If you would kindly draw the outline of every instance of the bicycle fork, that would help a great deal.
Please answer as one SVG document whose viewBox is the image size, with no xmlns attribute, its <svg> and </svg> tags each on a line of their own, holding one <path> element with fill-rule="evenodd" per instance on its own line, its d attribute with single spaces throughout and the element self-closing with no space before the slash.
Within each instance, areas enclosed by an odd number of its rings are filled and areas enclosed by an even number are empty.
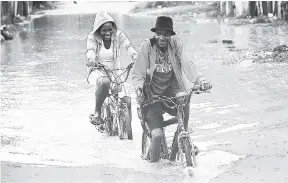
<svg viewBox="0 0 288 183">
<path fill-rule="evenodd" d="M 173 141 L 172 145 L 172 149 L 170 157 L 170 160 L 174 160 L 176 157 L 177 151 L 178 153 L 178 155 L 183 156 L 186 152 L 185 152 L 186 150 L 185 145 L 191 145 L 191 141 L 190 138 L 185 129 L 184 120 L 184 115 L 183 106 L 179 106 L 177 110 L 178 125 L 177 128 L 176 132 L 175 132 Z M 180 158 L 184 159 L 182 157 Z M 179 156 L 177 157 L 179 158 Z"/>
<path fill-rule="evenodd" d="M 180 112 L 178 113 L 179 119 L 179 125 L 177 130 L 178 134 L 176 135 L 178 135 L 177 139 L 178 145 L 179 154 L 181 158 L 182 163 L 185 167 L 184 162 L 184 155 L 186 160 L 185 162 L 187 166 L 197 167 L 196 160 L 196 150 L 194 145 L 189 135 L 184 126 L 184 121 L 185 115 L 183 111 L 183 107 L 179 107 L 181 108 L 177 110 Z"/>
</svg>

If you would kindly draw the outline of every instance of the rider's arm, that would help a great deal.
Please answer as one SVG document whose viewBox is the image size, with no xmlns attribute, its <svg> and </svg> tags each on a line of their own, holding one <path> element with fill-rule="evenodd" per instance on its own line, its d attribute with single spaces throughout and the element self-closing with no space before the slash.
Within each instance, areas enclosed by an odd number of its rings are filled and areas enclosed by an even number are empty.
<svg viewBox="0 0 288 183">
<path fill-rule="evenodd" d="M 94 37 L 94 33 L 92 32 L 91 31 L 88 35 L 86 45 L 86 57 L 88 62 L 96 62 L 96 55 L 97 43 Z"/>
<path fill-rule="evenodd" d="M 134 48 L 130 41 L 125 34 L 125 33 L 119 30 L 117 31 L 121 32 L 119 34 L 119 41 L 121 49 L 121 50 L 125 50 L 127 54 L 127 56 L 133 60 L 135 62 L 137 56 L 137 52 Z"/>
<path fill-rule="evenodd" d="M 195 58 L 191 57 L 193 56 L 189 54 L 183 50 L 183 44 L 179 38 L 175 37 L 173 39 L 175 45 L 176 51 L 176 55 L 177 59 L 180 59 L 182 67 L 181 65 L 181 67 L 183 70 L 185 75 L 186 75 L 190 82 L 198 84 L 200 84 L 204 79 L 203 75 L 199 72 L 195 63 L 194 62 Z"/>
<path fill-rule="evenodd" d="M 148 62 L 148 50 L 150 45 L 149 44 L 147 40 L 146 40 L 142 42 L 139 48 L 138 55 L 136 60 L 131 74 L 132 76 L 132 81 L 134 86 L 136 90 L 140 88 L 141 88 L 142 90 L 146 75 L 147 64 Z"/>
</svg>

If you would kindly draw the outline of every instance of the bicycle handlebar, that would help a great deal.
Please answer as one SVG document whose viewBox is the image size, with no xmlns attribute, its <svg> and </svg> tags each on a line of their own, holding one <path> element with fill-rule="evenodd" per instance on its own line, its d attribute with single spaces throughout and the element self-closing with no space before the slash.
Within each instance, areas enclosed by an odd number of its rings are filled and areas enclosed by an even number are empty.
<svg viewBox="0 0 288 183">
<path fill-rule="evenodd" d="M 154 95 L 151 100 L 147 101 L 142 103 L 143 107 L 147 107 L 145 106 L 150 105 L 158 102 L 162 102 L 167 108 L 174 109 L 181 105 L 185 105 L 187 104 L 189 100 L 184 100 L 189 98 L 191 98 L 190 97 L 192 93 L 196 93 L 200 91 L 201 91 L 201 87 L 198 85 L 196 85 L 189 91 L 184 95 L 179 96 L 175 97 L 169 97 L 161 95 Z M 181 102 L 175 102 L 175 100 L 178 101 L 176 100 L 180 101 L 178 100 L 182 99 Z M 168 103 L 172 104 L 170 105 L 166 104 Z"/>
<path fill-rule="evenodd" d="M 112 83 L 117 83 L 115 84 L 119 85 L 127 81 L 129 74 L 131 70 L 131 68 L 133 68 L 134 63 L 130 63 L 126 68 L 122 69 L 114 69 L 112 70 L 110 69 L 106 66 L 100 63 L 98 63 L 97 67 L 90 67 L 91 70 L 90 71 L 87 77 L 88 78 L 92 71 L 95 70 L 102 70 L 100 69 L 104 70 L 107 76 Z M 122 73 L 118 75 L 114 77 L 114 80 L 111 79 L 113 78 L 111 78 L 109 73 L 111 73 L 115 75 L 115 71 L 119 71 L 119 70 L 123 71 Z M 124 80 L 120 82 L 117 82 L 117 79 L 121 77 L 119 76 L 122 76 L 126 71 L 127 73 L 127 74 Z M 88 82 L 88 79 L 87 80 Z"/>
</svg>

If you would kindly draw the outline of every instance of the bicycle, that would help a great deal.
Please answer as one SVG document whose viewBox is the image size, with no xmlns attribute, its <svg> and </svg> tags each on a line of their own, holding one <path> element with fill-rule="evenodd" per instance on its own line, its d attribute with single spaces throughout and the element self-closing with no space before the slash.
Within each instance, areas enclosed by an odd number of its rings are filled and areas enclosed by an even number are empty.
<svg viewBox="0 0 288 183">
<path fill-rule="evenodd" d="M 200 94 L 200 86 L 196 86 L 187 93 L 180 96 L 170 98 L 165 96 L 157 95 L 153 95 L 149 90 L 149 82 L 147 82 L 147 78 L 149 78 L 149 73 L 144 83 L 144 88 L 146 88 L 146 93 L 144 93 L 146 100 L 141 101 L 138 110 L 138 117 L 140 118 L 141 124 L 143 130 L 142 135 L 142 153 L 141 157 L 145 160 L 149 160 L 149 150 L 151 142 L 151 133 L 148 126 L 145 122 L 145 116 L 143 116 L 143 111 L 145 107 L 150 107 L 148 106 L 157 102 L 162 102 L 166 108 L 173 109 L 177 109 L 177 117 L 163 122 L 163 139 L 161 145 L 161 150 L 160 159 L 168 159 L 171 153 L 168 149 L 167 144 L 165 133 L 165 127 L 174 124 L 178 124 L 177 130 L 173 138 L 177 138 L 178 146 L 178 159 L 181 158 L 181 162 L 183 166 L 192 167 L 197 167 L 196 156 L 199 152 L 199 150 L 193 143 L 188 133 L 184 127 L 183 121 L 184 119 L 184 113 L 183 111 L 184 107 L 190 100 L 192 93 Z M 174 141 L 171 147 L 173 147 Z"/>
<path fill-rule="evenodd" d="M 96 69 L 98 70 L 102 70 L 110 80 L 110 88 L 109 93 L 102 106 L 101 111 L 101 117 L 104 121 L 104 127 L 101 125 L 95 125 L 96 129 L 100 132 L 106 132 L 109 136 L 113 136 L 118 135 L 121 140 L 125 139 L 124 138 L 124 134 L 126 134 L 129 140 L 133 140 L 132 126 L 131 125 L 132 115 L 129 111 L 127 104 L 123 100 L 125 96 L 121 98 L 119 94 L 122 90 L 122 84 L 127 81 L 130 71 L 134 63 L 130 63 L 125 69 L 117 69 L 111 70 L 105 66 L 101 64 L 96 67 L 92 67 L 88 75 L 87 80 L 89 83 L 88 79 L 89 75 L 92 71 Z M 121 77 L 126 73 L 125 79 L 121 81 Z M 90 121 L 92 120 L 92 116 L 90 116 Z M 120 74 L 116 73 L 120 70 Z"/>
</svg>

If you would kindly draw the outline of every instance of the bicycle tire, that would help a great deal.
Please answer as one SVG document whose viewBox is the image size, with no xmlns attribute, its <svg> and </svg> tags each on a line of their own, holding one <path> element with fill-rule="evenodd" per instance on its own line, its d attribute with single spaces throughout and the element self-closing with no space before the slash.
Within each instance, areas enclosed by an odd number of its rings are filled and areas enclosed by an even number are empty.
<svg viewBox="0 0 288 183">
<path fill-rule="evenodd" d="M 133 140 L 133 137 L 132 124 L 131 125 L 132 120 L 130 114 L 129 109 L 127 108 L 124 113 L 125 119 L 125 123 L 126 121 L 125 126 L 125 130 L 127 134 L 127 138 L 130 140 Z"/>
<path fill-rule="evenodd" d="M 191 152 L 192 164 L 194 165 L 192 165 L 194 168 L 197 167 L 197 164 L 196 159 L 197 153 L 200 153 L 198 152 L 197 151 L 195 146 L 192 141 L 191 146 Z"/>
<path fill-rule="evenodd" d="M 111 111 L 109 105 L 105 104 L 104 103 L 101 110 L 101 116 L 103 120 L 104 118 L 105 124 L 105 132 L 110 136 L 112 136 L 112 118 Z"/>
<path fill-rule="evenodd" d="M 118 124 L 117 122 L 118 127 L 118 131 L 119 139 L 122 140 L 124 139 L 125 125 L 125 121 L 126 121 L 125 117 L 125 113 L 124 110 L 120 110 L 122 111 L 119 111 L 118 118 Z"/>
<path fill-rule="evenodd" d="M 189 140 L 188 138 L 184 138 L 180 140 L 182 144 L 183 152 L 185 154 L 186 166 L 189 167 L 193 167 L 192 158 L 191 147 L 191 143 L 190 145 Z"/>
<path fill-rule="evenodd" d="M 142 158 L 146 160 L 150 159 L 149 158 L 150 153 L 149 152 L 150 147 L 151 143 L 151 140 L 145 132 L 142 132 Z"/>
<path fill-rule="evenodd" d="M 113 118 L 112 121 L 112 132 L 113 136 L 115 136 L 119 135 L 118 128 L 118 119 L 117 114 L 113 114 L 112 117 Z"/>
</svg>

